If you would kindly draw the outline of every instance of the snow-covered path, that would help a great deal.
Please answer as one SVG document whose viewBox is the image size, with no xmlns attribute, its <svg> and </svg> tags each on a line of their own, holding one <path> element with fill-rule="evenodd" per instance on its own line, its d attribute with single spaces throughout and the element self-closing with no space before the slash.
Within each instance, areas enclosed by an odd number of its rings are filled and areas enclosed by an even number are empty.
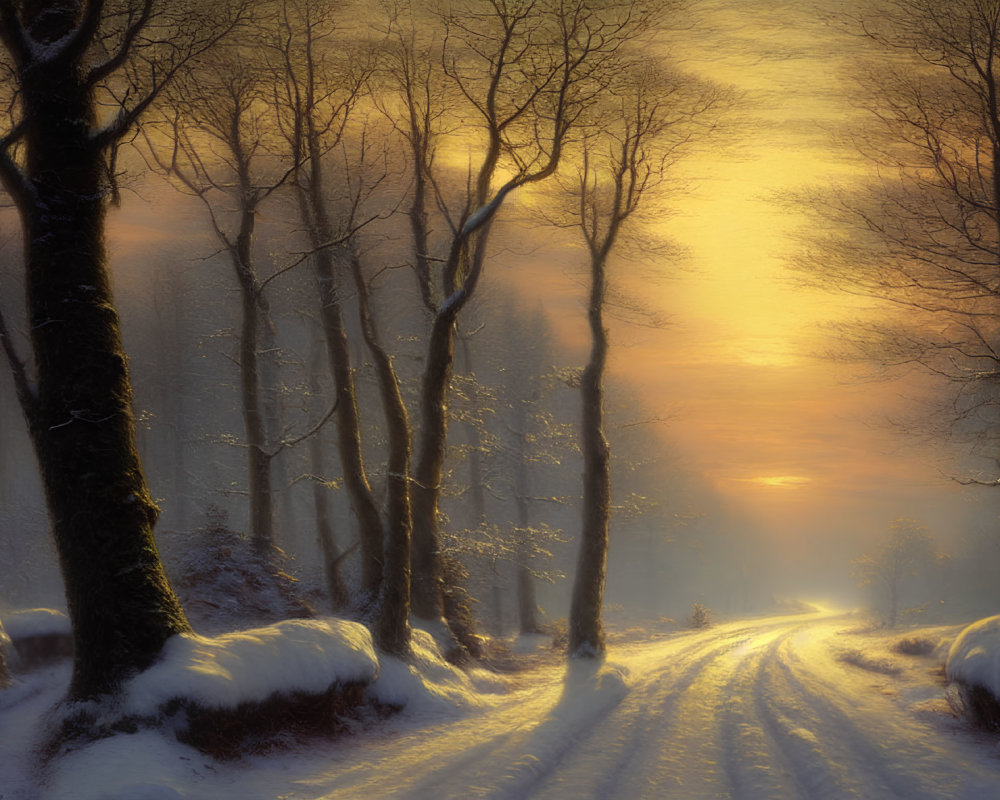
<svg viewBox="0 0 1000 800">
<path fill-rule="evenodd" d="M 149 731 L 107 739 L 60 759 L 37 794 L 13 764 L 29 737 L 0 729 L 0 799 L 18 800 L 376 800 L 380 798 L 531 800 L 642 800 L 646 798 L 769 800 L 780 798 L 877 798 L 982 800 L 1000 796 L 1000 751 L 994 741 L 971 731 L 951 717 L 937 673 L 943 651 L 916 657 L 891 651 L 898 637 L 860 632 L 857 619 L 819 612 L 726 623 L 701 631 L 617 634 L 604 664 L 573 663 L 568 667 L 559 659 L 518 675 L 516 689 L 468 696 L 461 706 L 431 698 L 395 716 L 366 722 L 351 735 L 290 751 L 227 764 L 214 762 L 177 743 L 167 732 Z M 29 721 L 58 695 L 52 688 L 14 707 L 21 710 L 1 722 Z M 930 642 L 947 641 L 959 627 L 920 632 Z"/>
<path fill-rule="evenodd" d="M 1000 763 L 991 744 L 952 722 L 933 676 L 934 659 L 896 656 L 890 665 L 872 655 L 853 658 L 866 669 L 837 656 L 867 639 L 845 632 L 855 623 L 842 617 L 816 614 L 727 624 L 700 632 L 674 635 L 656 642 L 613 648 L 604 667 L 582 664 L 533 672 L 532 684 L 481 713 L 428 725 L 392 725 L 394 734 L 346 741 L 322 770 L 284 784 L 283 798 L 491 798 L 511 800 L 530 798 L 749 798 L 1000 798 Z M 281 779 L 262 763 L 261 779 Z M 287 782 L 289 764 L 279 767 Z"/>
</svg>

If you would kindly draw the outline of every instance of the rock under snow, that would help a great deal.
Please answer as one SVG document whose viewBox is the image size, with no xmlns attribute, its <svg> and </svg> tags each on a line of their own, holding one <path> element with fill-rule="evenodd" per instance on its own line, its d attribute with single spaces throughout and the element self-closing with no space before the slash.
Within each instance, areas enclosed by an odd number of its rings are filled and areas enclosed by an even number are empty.
<svg viewBox="0 0 1000 800">
<path fill-rule="evenodd" d="M 12 644 L 11 654 L 13 667 L 22 671 L 53 663 L 72 656 L 73 650 L 73 639 L 70 621 L 66 615 L 57 609 L 37 608 L 5 612 L 2 618 L 3 626 L 6 630 Z"/>
<path fill-rule="evenodd" d="M 962 631 L 951 646 L 946 663 L 946 674 L 949 680 L 963 683 L 969 686 L 981 686 L 1000 699 L 1000 616 L 994 616 L 977 621 Z"/>
<path fill-rule="evenodd" d="M 16 641 L 20 639 L 53 635 L 71 635 L 71 626 L 68 617 L 59 610 L 44 608 L 36 608 L 13 611 L 4 613 L 2 618 L 3 626 L 12 640 Z"/>
<path fill-rule="evenodd" d="M 143 716 L 155 714 L 160 707 L 175 699 L 192 701 L 206 708 L 234 708 L 243 703 L 261 701 L 273 695 L 300 692 L 322 694 L 335 684 L 370 683 L 378 675 L 378 663 L 369 631 L 360 624 L 339 619 L 329 618 L 310 620 L 288 620 L 266 627 L 207 637 L 191 634 L 179 635 L 168 641 L 160 661 L 134 678 L 124 689 L 125 713 Z"/>
</svg>

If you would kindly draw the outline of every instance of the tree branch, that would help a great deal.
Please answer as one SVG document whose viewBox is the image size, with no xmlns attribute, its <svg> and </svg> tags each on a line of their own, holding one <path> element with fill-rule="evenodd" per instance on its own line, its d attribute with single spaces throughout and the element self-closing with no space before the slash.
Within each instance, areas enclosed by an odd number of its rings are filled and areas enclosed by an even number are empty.
<svg viewBox="0 0 1000 800">
<path fill-rule="evenodd" d="M 28 377 L 25 363 L 18 354 L 9 332 L 2 309 L 0 309 L 0 342 L 9 365 L 14 382 L 16 393 L 26 419 L 32 424 L 37 414 L 37 397 Z"/>
<path fill-rule="evenodd" d="M 11 0 L 0 0 L 0 39 L 19 65 L 23 65 L 29 62 L 31 55 L 31 45 L 14 4 Z"/>
<path fill-rule="evenodd" d="M 109 76 L 123 65 L 129 56 L 136 39 L 141 31 L 147 24 L 152 16 L 153 0 L 144 0 L 143 6 L 138 18 L 128 27 L 123 35 L 117 52 L 108 59 L 90 70 L 86 78 L 87 84 L 92 86 Z"/>
</svg>

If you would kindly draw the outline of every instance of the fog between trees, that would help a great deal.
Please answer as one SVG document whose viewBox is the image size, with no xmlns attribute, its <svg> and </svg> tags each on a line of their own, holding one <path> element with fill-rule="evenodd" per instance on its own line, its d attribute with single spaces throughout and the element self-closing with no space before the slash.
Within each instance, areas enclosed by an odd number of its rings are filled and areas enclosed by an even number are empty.
<svg viewBox="0 0 1000 800">
<path fill-rule="evenodd" d="M 670 169 L 688 152 L 704 146 L 737 97 L 651 59 L 687 21 L 680 3 L 484 2 L 349 9 L 311 0 L 242 4 L 107 4 L 97 3 L 0 4 L 10 91 L 1 174 L 16 208 L 4 215 L 3 342 L 12 372 L 2 385 L 6 447 L 0 456 L 1 542 L 14 566 L 0 577 L 4 603 L 52 604 L 55 580 L 41 510 L 47 504 L 78 643 L 75 697 L 109 692 L 122 674 L 150 663 L 165 639 L 187 625 L 150 544 L 155 521 L 159 549 L 196 625 L 249 624 L 256 619 L 198 605 L 199 586 L 178 573 L 183 556 L 201 548 L 258 570 L 284 603 L 279 613 L 337 610 L 371 624 L 382 651 L 405 655 L 411 616 L 432 628 L 455 660 L 481 655 L 482 633 L 530 632 L 570 613 L 570 655 L 601 655 L 606 560 L 611 557 L 607 601 L 642 616 L 684 616 L 693 601 L 730 613 L 759 609 L 775 599 L 777 556 L 642 424 L 662 411 L 644 409 L 605 373 L 607 281 L 631 263 L 620 248 L 629 236 L 653 237 L 637 212 L 675 203 Z M 587 275 L 580 296 L 594 347 L 586 369 L 569 357 L 531 293 L 504 285 L 504 267 L 529 262 L 538 270 L 572 267 Z M 114 464 L 96 470 L 86 454 L 99 451 Z M 79 324 L 62 318 L 67 305 L 85 310 Z M 103 243 L 108 210 L 112 224 L 110 264 Z M 22 410 L 38 460 L 29 455 Z M 26 464 L 41 463 L 40 484 Z"/>
<path fill-rule="evenodd" d="M 210 505 L 232 506 L 237 526 L 248 492 L 250 541 L 275 581 L 286 582 L 280 547 L 316 558 L 302 518 L 330 519 L 314 492 L 312 515 L 297 509 L 293 491 L 309 484 L 347 495 L 331 533 L 318 526 L 329 593 L 340 602 L 337 574 L 348 557 L 361 560 L 348 602 L 353 613 L 374 623 L 379 646 L 405 654 L 412 569 L 414 614 L 432 624 L 444 619 L 454 657 L 478 652 L 469 565 L 484 555 L 497 580 L 492 595 L 497 626 L 503 627 L 502 564 L 517 566 L 522 628 L 536 628 L 531 573 L 549 571 L 543 557 L 564 527 L 536 517 L 535 505 L 573 506 L 578 490 L 537 491 L 548 477 L 531 475 L 533 462 L 574 463 L 570 439 L 551 435 L 567 413 L 560 393 L 579 379 L 537 360 L 527 375 L 516 362 L 492 368 L 509 376 L 505 393 L 481 382 L 490 356 L 502 346 L 522 354 L 546 345 L 545 323 L 510 308 L 502 321 L 473 299 L 502 239 L 490 237 L 509 195 L 552 178 L 586 131 L 600 129 L 603 102 L 623 96 L 668 5 L 576 3 L 470 4 L 417 14 L 388 6 L 366 26 L 317 2 L 223 6 L 200 16 L 172 16 L 152 3 L 116 12 L 100 3 L 32 8 L 4 4 L 2 22 L 13 82 L 3 175 L 25 231 L 31 347 L 4 317 L 3 341 L 38 456 L 78 645 L 73 695 L 80 698 L 109 691 L 121 675 L 149 662 L 166 636 L 187 626 L 166 582 L 141 568 L 135 577 L 156 591 L 147 598 L 120 583 L 128 546 L 152 557 L 148 570 L 160 569 L 148 539 L 157 513 L 139 468 L 137 445 L 152 475 L 164 461 L 164 508 L 177 496 L 176 526 L 189 531 L 207 513 L 203 535 L 228 524 Z M 162 249 L 163 264 L 144 268 L 153 301 L 133 339 L 156 342 L 150 385 L 161 388 L 135 427 L 104 255 L 105 210 L 126 189 L 157 194 L 151 172 L 159 172 L 202 207 L 214 238 Z M 591 633 L 573 646 L 581 655 L 601 653 L 600 615 L 607 535 L 581 562 L 595 565 L 585 615 Z M 467 481 L 473 503 L 465 525 L 483 540 L 480 554 L 444 546 L 442 516 Z M 63 320 L 47 296 L 102 315 L 107 342 L 90 344 Z M 333 419 L 341 475 L 316 474 L 328 449 L 312 446 L 308 465 L 295 455 Z M 241 301 L 231 329 L 194 321 L 219 315 L 227 285 L 214 268 L 219 247 Z M 517 522 L 492 522 L 487 468 L 520 474 L 514 491 L 495 490 L 493 502 L 516 507 Z M 139 481 L 127 497 L 142 498 L 144 519 L 93 524 L 121 504 L 116 480 Z M 191 361 L 230 359 L 239 391 L 230 394 L 226 372 L 209 367 L 218 391 L 210 400 Z M 129 660 L 97 633 L 110 619 L 143 643 Z M 449 456 L 448 417 L 466 403 L 467 443 L 461 461 Z M 96 447 L 118 459 L 120 478 L 75 460 Z M 91 356 L 119 364 L 86 402 L 78 389 L 101 376 Z M 606 530 L 610 496 L 588 479 L 582 501 L 601 505 Z M 513 392 L 521 387 L 540 399 L 547 382 L 553 411 Z M 498 427 L 506 408 L 518 407 L 515 434 Z M 455 366 L 459 318 L 463 323 L 464 376 Z M 114 396 L 115 410 L 96 417 L 90 406 Z M 95 482 L 94 492 L 78 493 L 80 468 Z M 316 349 L 326 348 L 330 378 L 319 373 Z M 537 334 L 514 347 L 518 328 L 530 324 Z M 114 440 L 100 437 L 111 418 L 121 423 Z M 514 447 L 514 467 L 489 463 Z M 133 369 L 141 376 L 144 349 L 134 346 Z M 330 412 L 313 399 L 308 394 L 330 394 Z M 641 155 L 656 161 L 652 134 Z M 601 406 L 601 394 L 590 392 L 584 406 Z M 377 387 L 374 397 L 360 381 L 369 374 Z M 54 176 L 50 201 L 38 189 Z M 692 115 L 678 105 L 677 129 Z M 81 208 L 94 218 L 77 231 Z M 612 180 L 595 171 L 587 186 Z M 404 396 L 418 421 L 411 429 Z M 607 487 L 607 457 L 598 469 Z M 463 150 L 471 167 L 454 163 Z"/>
</svg>

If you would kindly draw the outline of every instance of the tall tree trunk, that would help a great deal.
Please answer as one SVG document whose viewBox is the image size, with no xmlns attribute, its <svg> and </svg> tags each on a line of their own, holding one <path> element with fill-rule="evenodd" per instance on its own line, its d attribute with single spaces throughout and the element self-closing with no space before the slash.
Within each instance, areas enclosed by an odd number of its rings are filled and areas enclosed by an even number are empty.
<svg viewBox="0 0 1000 800">
<path fill-rule="evenodd" d="M 351 267 L 357 291 L 363 336 L 374 363 L 387 429 L 387 515 L 384 571 L 379 610 L 375 626 L 375 642 L 381 651 L 403 657 L 409 650 L 411 633 L 409 624 L 410 602 L 410 555 L 412 524 L 410 485 L 411 453 L 411 433 L 408 415 L 391 358 L 381 343 L 371 307 L 369 288 L 363 276 L 360 261 L 356 253 L 352 252 Z"/>
<path fill-rule="evenodd" d="M 333 378 L 337 401 L 338 450 L 341 458 L 345 487 L 358 522 L 361 546 L 361 606 L 371 610 L 377 602 L 383 578 L 384 530 L 378 507 L 367 476 L 362 451 L 360 419 L 347 335 L 339 295 L 339 285 L 330 245 L 334 239 L 333 227 L 326 209 L 323 187 L 322 153 L 314 134 L 307 137 L 310 173 L 308 185 L 298 182 L 298 197 L 300 213 L 314 250 L 313 263 L 320 301 L 320 319 L 326 340 L 330 372 Z"/>
<path fill-rule="evenodd" d="M 314 253 L 312 259 L 320 305 L 320 320 L 326 341 L 329 366 L 335 389 L 338 445 L 345 487 L 359 528 L 361 555 L 361 608 L 370 613 L 377 606 L 383 578 L 384 530 L 378 506 L 368 480 L 363 457 L 360 420 L 349 346 L 339 294 L 341 281 L 340 268 L 335 264 L 332 251 L 336 235 L 327 207 L 324 162 L 328 149 L 324 144 L 324 137 L 337 127 L 333 119 L 322 120 L 324 104 L 329 98 L 325 86 L 318 85 L 320 67 L 314 51 L 316 31 L 310 6 L 294 11 L 285 5 L 286 24 L 300 13 L 297 24 L 303 25 L 301 42 L 292 43 L 295 38 L 292 27 L 288 32 L 285 68 L 291 94 L 292 129 L 289 134 L 293 163 L 301 165 L 294 175 L 299 214 Z M 299 75 L 291 51 L 300 46 L 303 71 Z M 352 100 L 335 114 L 348 113 Z M 332 136 L 332 141 L 340 141 L 338 133 Z"/>
<path fill-rule="evenodd" d="M 78 700 L 112 692 L 126 676 L 151 665 L 170 636 L 191 629 L 164 575 L 152 534 L 158 511 L 148 489 L 137 450 L 131 387 L 108 275 L 104 242 L 106 189 L 104 153 L 91 136 L 94 102 L 77 65 L 62 59 L 32 61 L 20 70 L 21 100 L 24 111 L 27 191 L 7 185 L 17 202 L 23 226 L 31 336 L 37 372 L 37 394 L 21 396 L 38 460 L 63 577 L 75 642 L 74 668 L 68 697 Z"/>
<path fill-rule="evenodd" d="M 349 603 L 349 594 L 340 573 L 340 566 L 342 558 L 334 533 L 330 508 L 330 488 L 320 480 L 325 475 L 324 450 L 321 432 L 317 430 L 308 440 L 310 463 L 310 470 L 313 476 L 312 489 L 315 514 L 317 538 L 323 562 L 323 570 L 332 609 L 336 612 L 344 608 Z M 319 371 L 322 359 L 322 345 L 313 339 L 310 357 L 309 389 L 311 398 L 320 397 Z"/>
<path fill-rule="evenodd" d="M 529 568 L 524 564 L 519 564 L 517 570 L 517 588 L 519 629 L 522 634 L 535 634 L 541 631 L 538 621 L 538 609 L 535 582 L 535 577 Z"/>
<path fill-rule="evenodd" d="M 254 211 L 244 207 L 241 216 L 240 228 L 234 247 L 230 248 L 231 259 L 241 292 L 241 308 L 239 354 L 241 404 L 248 458 L 248 482 L 250 505 L 250 526 L 251 540 L 260 552 L 268 553 L 273 545 L 273 501 L 271 487 L 270 462 L 264 412 L 261 400 L 261 385 L 258 338 L 263 324 L 263 313 L 257 281 L 252 267 L 251 254 Z"/>
<path fill-rule="evenodd" d="M 442 573 L 439 545 L 438 506 L 445 454 L 448 423 L 446 397 L 452 371 L 454 351 L 454 315 L 445 311 L 438 314 L 432 327 L 421 391 L 421 442 L 415 470 L 412 496 L 413 510 L 413 544 L 411 556 L 412 580 L 412 611 L 418 618 L 435 621 L 443 616 Z"/>
<path fill-rule="evenodd" d="M 345 486 L 355 515 L 358 521 L 361 546 L 362 576 L 361 580 L 362 606 L 371 606 L 377 599 L 382 580 L 383 566 L 383 541 L 384 533 L 378 508 L 368 480 L 363 460 L 358 406 L 355 386 L 349 358 L 349 346 L 333 272 L 332 260 L 326 251 L 319 251 L 314 262 L 320 297 L 322 325 L 327 343 L 330 372 L 334 380 L 337 403 L 338 450 L 340 454 Z"/>
<path fill-rule="evenodd" d="M 412 611 L 420 619 L 433 620 L 441 618 L 443 611 L 443 573 L 439 541 L 438 511 L 448 432 L 448 392 L 454 366 L 456 323 L 459 314 L 474 292 L 483 270 L 487 242 L 494 217 L 489 215 L 474 233 L 454 237 L 442 278 L 446 296 L 433 321 L 428 342 L 421 391 L 421 435 L 412 493 L 413 515 L 413 534 L 411 560 L 412 578 Z M 499 207 L 508 190 L 501 190 L 491 204 L 494 210 Z M 461 284 L 457 283 L 460 266 L 468 264 L 467 274 Z"/>
<path fill-rule="evenodd" d="M 538 620 L 538 610 L 535 587 L 535 578 L 527 564 L 526 547 L 522 545 L 519 563 L 517 569 L 517 589 L 519 626 L 521 634 L 531 634 L 540 632 Z M 515 503 L 517 510 L 518 526 L 525 532 L 521 535 L 526 537 L 530 522 L 528 500 L 528 461 L 525 453 L 524 440 L 526 433 L 526 416 L 523 411 L 523 403 L 518 402 L 520 427 L 521 432 L 518 445 L 518 460 L 514 482 Z"/>
<path fill-rule="evenodd" d="M 268 310 L 261 313 L 261 326 L 259 360 L 260 374 L 260 391 L 266 441 L 269 447 L 269 484 L 272 509 L 271 534 L 272 544 L 280 546 L 283 542 L 289 542 L 293 533 L 294 519 L 289 491 L 285 490 L 287 479 L 283 457 L 280 452 L 283 413 L 281 397 L 280 357 L 275 326 Z"/>
<path fill-rule="evenodd" d="M 591 262 L 592 282 L 588 311 L 592 348 L 589 361 L 583 372 L 581 383 L 582 409 L 581 444 L 584 462 L 583 489 L 583 520 L 577 571 L 574 582 L 569 621 L 569 654 L 574 657 L 595 657 L 604 653 L 605 645 L 601 619 L 606 573 L 610 511 L 610 452 L 603 431 L 603 376 L 608 348 L 607 335 L 603 325 L 603 307 L 605 291 L 604 254 L 592 253 Z"/>
</svg>

